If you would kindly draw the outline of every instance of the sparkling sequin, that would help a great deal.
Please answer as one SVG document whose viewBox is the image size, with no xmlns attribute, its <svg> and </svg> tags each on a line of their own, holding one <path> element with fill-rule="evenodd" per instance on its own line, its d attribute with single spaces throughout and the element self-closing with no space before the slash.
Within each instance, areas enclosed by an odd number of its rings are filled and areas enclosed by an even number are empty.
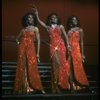
<svg viewBox="0 0 100 100">
<path fill-rule="evenodd" d="M 62 32 L 61 31 L 59 28 L 52 28 L 49 30 L 50 34 L 50 47 L 51 57 L 53 61 L 53 72 L 54 82 L 55 84 L 55 79 L 57 75 L 56 73 L 56 69 L 54 56 L 56 49 L 58 51 L 60 62 L 59 75 L 58 84 L 61 88 L 66 89 L 70 88 L 69 87 L 68 79 L 69 75 L 69 61 L 66 60 L 66 48 L 63 41 L 61 37 Z"/>
<path fill-rule="evenodd" d="M 89 84 L 87 79 L 86 74 L 83 67 L 81 54 L 80 49 L 79 40 L 80 42 L 80 36 L 78 31 L 75 32 L 74 30 L 73 32 L 69 32 L 68 35 L 69 39 L 69 43 L 71 47 L 72 51 L 72 52 L 71 56 L 72 54 L 73 66 L 75 75 L 74 75 L 76 79 L 80 84 L 84 85 L 88 85 Z"/>
<path fill-rule="evenodd" d="M 42 86 L 39 73 L 37 67 L 37 63 L 35 50 L 34 45 L 34 33 L 32 32 L 26 32 L 24 33 L 23 34 L 21 38 L 21 44 L 19 46 L 18 56 L 18 60 L 16 72 L 16 75 L 14 87 L 14 92 L 18 92 L 21 91 L 26 92 L 27 90 L 26 91 L 27 85 L 25 84 L 27 84 L 25 80 L 27 76 L 27 81 L 30 87 L 37 90 L 42 90 Z"/>
</svg>

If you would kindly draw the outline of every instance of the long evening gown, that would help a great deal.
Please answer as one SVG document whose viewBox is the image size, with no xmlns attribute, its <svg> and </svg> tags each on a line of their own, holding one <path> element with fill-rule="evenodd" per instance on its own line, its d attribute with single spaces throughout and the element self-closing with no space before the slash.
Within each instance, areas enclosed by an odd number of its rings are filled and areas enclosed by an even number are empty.
<svg viewBox="0 0 100 100">
<path fill-rule="evenodd" d="M 77 83 L 79 83 L 81 85 L 87 85 L 85 86 L 89 85 L 86 75 L 86 74 L 83 67 L 81 54 L 79 42 L 80 40 L 80 36 L 78 31 L 74 32 L 76 31 L 71 31 L 68 33 L 69 43 L 71 47 L 71 51 L 72 49 L 71 54 L 71 55 L 73 66 L 74 77 Z"/>
<path fill-rule="evenodd" d="M 69 84 L 68 80 L 69 74 L 69 63 L 66 59 L 66 48 L 63 40 L 62 39 L 61 34 L 62 36 L 62 33 L 60 29 L 58 28 L 60 27 L 55 27 L 57 28 L 51 28 L 49 29 L 50 37 L 50 47 L 51 57 L 53 62 L 52 73 L 52 89 L 54 89 L 55 88 L 54 83 L 56 80 L 57 76 L 59 76 L 58 79 L 57 85 L 61 88 L 64 89 L 69 89 Z M 58 69 L 55 63 L 55 59 L 54 55 L 56 51 L 58 51 L 59 57 L 60 61 L 59 59 L 60 63 L 59 72 L 57 72 L 57 68 Z M 59 75 L 57 75 L 58 73 Z"/>
<path fill-rule="evenodd" d="M 36 90 L 42 90 L 43 87 L 42 86 L 39 73 L 38 71 L 37 64 L 36 54 L 34 44 L 34 36 L 35 36 L 34 32 L 24 32 L 21 38 L 21 42 L 19 46 L 18 53 L 18 61 L 16 70 L 16 74 L 14 86 L 14 92 L 17 93 L 15 92 L 21 93 L 19 92 L 24 93 L 28 92 L 27 91 L 28 86 L 29 87 Z"/>
</svg>

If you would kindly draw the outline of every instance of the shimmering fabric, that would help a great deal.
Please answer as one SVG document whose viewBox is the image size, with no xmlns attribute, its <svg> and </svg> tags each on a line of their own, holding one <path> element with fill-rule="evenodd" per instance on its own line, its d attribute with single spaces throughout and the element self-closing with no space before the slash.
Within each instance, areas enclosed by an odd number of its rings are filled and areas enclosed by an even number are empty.
<svg viewBox="0 0 100 100">
<path fill-rule="evenodd" d="M 80 36 L 77 30 L 75 33 L 75 30 L 74 32 L 70 32 L 68 33 L 69 41 L 70 47 L 71 45 L 72 52 L 71 57 L 72 55 L 72 59 L 74 71 L 74 75 L 76 79 L 80 84 L 84 85 L 88 85 L 89 84 L 87 78 L 83 67 L 81 54 L 80 49 L 79 40 L 80 42 Z"/>
<path fill-rule="evenodd" d="M 26 92 L 27 87 L 27 83 L 28 83 L 30 87 L 37 90 L 41 90 L 42 88 L 42 87 L 39 74 L 37 67 L 37 63 L 35 50 L 34 45 L 34 33 L 32 32 L 27 32 L 23 33 L 23 34 L 21 38 L 21 44 L 19 46 L 18 56 L 19 54 L 18 59 L 18 60 L 16 72 L 16 75 L 14 87 L 14 92 L 18 92 L 21 91 Z M 26 80 L 27 77 L 27 82 Z"/>
<path fill-rule="evenodd" d="M 69 69 L 69 64 L 67 60 L 66 59 L 66 48 L 64 44 L 64 42 L 61 37 L 62 32 L 61 31 L 58 27 L 54 28 L 50 28 L 49 33 L 50 31 L 50 45 L 51 43 L 50 48 L 51 55 L 53 62 L 53 73 L 52 74 L 54 75 L 54 79 L 57 75 L 56 74 L 56 68 L 54 56 L 55 51 L 57 50 L 59 55 L 60 63 L 59 73 L 58 77 L 59 75 L 58 84 L 59 86 L 64 89 L 68 89 L 69 84 L 68 83 Z"/>
</svg>

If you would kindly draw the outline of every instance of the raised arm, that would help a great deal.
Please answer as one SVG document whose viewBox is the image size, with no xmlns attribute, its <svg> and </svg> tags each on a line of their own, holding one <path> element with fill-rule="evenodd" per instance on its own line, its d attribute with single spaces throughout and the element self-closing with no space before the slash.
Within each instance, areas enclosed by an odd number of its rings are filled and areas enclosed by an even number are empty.
<svg viewBox="0 0 100 100">
<path fill-rule="evenodd" d="M 47 28 L 47 26 L 44 22 L 40 20 L 38 12 L 36 7 L 33 6 L 33 10 L 36 15 L 38 21 L 43 27 Z"/>
</svg>

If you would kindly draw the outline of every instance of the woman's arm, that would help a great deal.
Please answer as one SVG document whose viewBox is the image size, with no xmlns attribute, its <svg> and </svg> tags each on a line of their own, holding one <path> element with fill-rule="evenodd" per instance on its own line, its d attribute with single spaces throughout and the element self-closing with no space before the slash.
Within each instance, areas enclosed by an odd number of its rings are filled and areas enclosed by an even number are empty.
<svg viewBox="0 0 100 100">
<path fill-rule="evenodd" d="M 66 39 L 66 43 L 69 50 L 70 52 L 71 50 L 69 43 L 68 36 L 66 33 L 65 29 L 63 25 L 60 26 L 60 27 L 62 31 L 62 32 L 64 35 Z"/>
<path fill-rule="evenodd" d="M 38 43 L 37 46 L 37 58 L 38 62 L 40 62 L 39 58 L 40 46 L 40 37 L 39 30 L 36 26 L 35 31 L 36 39 Z"/>
<path fill-rule="evenodd" d="M 84 45 L 83 38 L 84 36 L 83 29 L 80 29 L 80 41 L 81 49 L 82 57 L 83 63 L 85 58 L 84 51 Z"/>
<path fill-rule="evenodd" d="M 16 39 L 16 43 L 19 44 L 20 44 L 20 38 L 22 34 L 22 32 L 20 32 Z"/>
<path fill-rule="evenodd" d="M 47 25 L 42 21 L 40 20 L 38 12 L 35 6 L 33 9 L 33 10 L 36 16 L 38 21 L 41 25 L 47 29 Z"/>
</svg>

